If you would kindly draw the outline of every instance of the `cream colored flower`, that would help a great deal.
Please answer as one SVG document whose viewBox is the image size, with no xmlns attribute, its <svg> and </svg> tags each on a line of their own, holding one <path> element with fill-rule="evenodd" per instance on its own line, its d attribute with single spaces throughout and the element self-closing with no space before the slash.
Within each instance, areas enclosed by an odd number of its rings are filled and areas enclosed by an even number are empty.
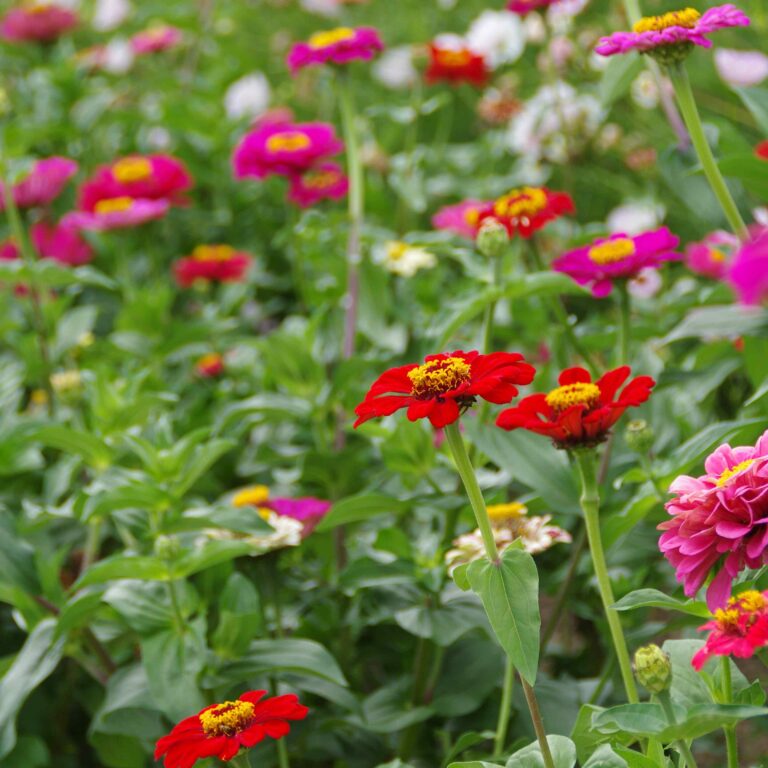
<svg viewBox="0 0 768 768">
<path fill-rule="evenodd" d="M 436 267 L 437 261 L 435 255 L 423 248 L 399 241 L 390 241 L 384 245 L 382 262 L 385 268 L 392 273 L 405 277 L 412 277 L 418 270 Z"/>
</svg>

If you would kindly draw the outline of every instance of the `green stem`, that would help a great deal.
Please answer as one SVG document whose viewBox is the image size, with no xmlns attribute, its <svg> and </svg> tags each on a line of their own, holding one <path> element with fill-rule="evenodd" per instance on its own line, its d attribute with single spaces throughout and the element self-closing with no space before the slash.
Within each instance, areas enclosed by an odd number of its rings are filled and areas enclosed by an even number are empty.
<svg viewBox="0 0 768 768">
<path fill-rule="evenodd" d="M 674 725 L 677 723 L 669 691 L 664 691 L 656 695 L 670 725 Z M 687 768 L 697 768 L 697 764 L 688 744 L 683 738 L 674 742 L 674 746 L 680 753 Z"/>
<path fill-rule="evenodd" d="M 276 743 L 277 752 L 279 768 L 290 768 L 290 762 L 288 754 L 287 745 L 283 739 L 278 739 Z"/>
<path fill-rule="evenodd" d="M 494 755 L 498 756 L 503 754 L 509 725 L 515 676 L 515 669 L 511 659 L 507 657 L 503 684 L 502 697 L 499 713 L 494 744 Z"/>
<path fill-rule="evenodd" d="M 736 737 L 735 726 L 727 726 L 723 729 L 725 734 L 727 754 L 727 764 L 728 768 L 739 768 L 738 750 L 738 746 Z M 723 703 L 728 704 L 733 704 L 733 691 L 731 669 L 731 662 L 729 657 L 723 656 L 721 660 L 722 677 L 723 681 L 722 687 Z"/>
<path fill-rule="evenodd" d="M 748 236 L 747 228 L 722 175 L 707 140 L 693 93 L 687 71 L 683 63 L 668 68 L 670 76 L 681 112 L 708 181 L 733 231 L 743 240 Z"/>
<path fill-rule="evenodd" d="M 625 281 L 619 281 L 617 286 L 619 297 L 619 311 L 618 348 L 618 365 L 628 365 L 630 361 L 631 309 L 631 298 Z"/>
<path fill-rule="evenodd" d="M 662 505 L 666 503 L 667 500 L 653 469 L 651 461 L 647 454 L 643 453 L 640 457 L 641 466 L 645 472 L 647 478 L 652 484 L 658 499 Z"/>
<path fill-rule="evenodd" d="M 430 659 L 431 653 L 429 640 L 419 637 L 414 661 L 413 684 L 411 699 L 411 706 L 417 707 L 422 705 L 427 687 L 430 669 Z M 414 723 L 404 733 L 400 743 L 399 756 L 403 761 L 407 761 L 413 753 L 421 728 L 422 723 Z"/>
<path fill-rule="evenodd" d="M 174 619 L 179 633 L 183 633 L 185 630 L 185 621 L 180 606 L 175 581 L 172 579 L 168 579 L 166 583 L 168 588 Z"/>
<path fill-rule="evenodd" d="M 532 720 L 541 752 L 545 768 L 556 768 L 547 739 L 545 728 L 533 687 L 520 675 L 523 690 Z"/>
<path fill-rule="evenodd" d="M 618 613 L 612 606 L 615 602 L 608 572 L 601 536 L 599 516 L 599 495 L 596 472 L 596 458 L 593 450 L 580 450 L 574 452 L 581 479 L 582 492 L 580 500 L 585 519 L 588 540 L 598 586 L 627 697 L 630 703 L 637 703 L 639 700 L 627 646 Z"/>
<path fill-rule="evenodd" d="M 489 354 L 493 351 L 492 346 L 493 342 L 494 318 L 498 301 L 492 301 L 486 308 L 484 320 L 483 341 L 483 354 Z M 493 286 L 499 290 L 503 290 L 503 255 L 497 255 L 493 260 Z"/>
<path fill-rule="evenodd" d="M 97 559 L 99 550 L 101 526 L 102 523 L 100 519 L 93 519 L 88 525 L 87 536 L 81 564 L 81 574 L 85 572 L 92 563 Z"/>
</svg>

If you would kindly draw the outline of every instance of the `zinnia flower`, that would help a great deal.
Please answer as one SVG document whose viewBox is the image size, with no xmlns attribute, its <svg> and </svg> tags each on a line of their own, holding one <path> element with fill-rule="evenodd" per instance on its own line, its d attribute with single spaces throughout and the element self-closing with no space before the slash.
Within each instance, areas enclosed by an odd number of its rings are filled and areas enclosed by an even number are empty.
<svg viewBox="0 0 768 768">
<path fill-rule="evenodd" d="M 720 48 L 714 53 L 714 63 L 720 78 L 728 84 L 734 87 L 749 87 L 758 85 L 768 77 L 768 56 L 758 50 L 735 50 Z"/>
<path fill-rule="evenodd" d="M 308 708 L 300 704 L 296 695 L 290 694 L 264 699 L 267 691 L 248 691 L 236 700 L 210 705 L 197 714 L 178 723 L 169 734 L 158 740 L 154 755 L 155 761 L 163 757 L 165 768 L 191 768 L 200 759 L 215 757 L 226 762 L 232 759 L 243 749 L 250 749 L 267 737 L 280 740 L 290 732 L 289 722 L 303 720 L 308 712 Z"/>
<path fill-rule="evenodd" d="M 263 122 L 240 140 L 233 157 L 235 177 L 239 179 L 250 177 L 262 179 L 272 174 L 283 175 L 291 177 L 302 174 L 314 166 L 319 161 L 339 153 L 344 150 L 344 144 L 338 138 L 332 125 L 318 122 L 308 123 L 274 122 Z"/>
<path fill-rule="evenodd" d="M 575 210 L 573 201 L 567 193 L 552 191 L 544 187 L 524 187 L 513 189 L 478 214 L 478 227 L 485 218 L 495 218 L 506 227 L 510 237 L 517 235 L 526 239 L 552 221 Z"/>
<path fill-rule="evenodd" d="M 659 16 L 644 17 L 634 24 L 632 32 L 617 32 L 601 39 L 595 50 L 599 55 L 608 56 L 636 51 L 652 54 L 663 63 L 671 63 L 682 60 L 690 53 L 694 46 L 709 48 L 713 45 L 707 36 L 716 31 L 731 27 L 748 26 L 750 22 L 749 17 L 731 3 L 709 9 L 702 14 L 693 8 L 670 12 Z"/>
<path fill-rule="evenodd" d="M 54 41 L 79 24 L 78 15 L 70 9 L 51 2 L 26 2 L 18 7 L 10 9 L 0 21 L 0 37 L 11 42 L 32 42 L 49 43 Z"/>
<path fill-rule="evenodd" d="M 491 203 L 477 200 L 466 200 L 459 203 L 443 207 L 433 216 L 431 221 L 434 228 L 441 230 L 448 230 L 467 238 L 473 239 L 477 233 L 479 226 L 480 216 L 482 212 L 488 209 Z"/>
<path fill-rule="evenodd" d="M 287 198 L 301 208 L 308 208 L 325 199 L 336 200 L 341 199 L 347 195 L 349 187 L 348 177 L 340 165 L 332 162 L 324 162 L 308 170 L 303 174 L 291 177 L 291 183 Z"/>
<path fill-rule="evenodd" d="M 533 11 L 546 8 L 559 2 L 561 0 L 509 0 L 506 7 L 510 11 L 519 15 L 524 16 Z"/>
<path fill-rule="evenodd" d="M 263 518 L 279 530 L 278 518 L 285 518 L 299 525 L 291 528 L 299 533 L 296 540 L 287 545 L 298 545 L 301 539 L 307 537 L 328 512 L 332 506 L 330 502 L 313 497 L 302 497 L 296 498 L 276 497 L 272 498 L 268 487 L 263 485 L 256 485 L 247 487 L 236 493 L 232 499 L 232 504 L 236 507 L 241 508 L 247 506 L 256 507 Z"/>
<path fill-rule="evenodd" d="M 31 238 L 36 250 L 41 257 L 51 259 L 70 266 L 79 266 L 90 262 L 94 255 L 93 250 L 89 243 L 82 238 L 76 228 L 62 224 L 53 224 L 46 222 L 39 222 L 31 227 Z"/>
<path fill-rule="evenodd" d="M 164 51 L 179 45 L 183 38 L 182 32 L 177 28 L 169 25 L 161 24 L 162 25 L 153 26 L 131 37 L 130 41 L 130 45 L 133 51 L 137 55 L 142 55 L 155 53 Z"/>
<path fill-rule="evenodd" d="M 704 647 L 695 654 L 692 660 L 692 666 L 699 672 L 713 655 L 722 656 L 734 656 L 738 658 L 749 658 L 758 650 L 768 645 L 768 591 L 764 592 L 749 590 L 730 598 L 725 609 L 716 609 L 713 620 L 698 628 L 702 630 L 711 630 Z"/>
<path fill-rule="evenodd" d="M 629 236 L 625 234 L 614 234 L 607 238 L 595 240 L 592 244 L 567 252 L 553 262 L 552 269 L 569 275 L 579 285 L 588 286 L 595 297 L 602 298 L 610 294 L 615 280 L 635 277 L 642 270 L 648 268 L 658 268 L 664 261 L 677 260 L 682 257 L 673 251 L 679 243 L 679 239 L 670 232 L 668 228 L 664 227 L 635 236 Z"/>
<path fill-rule="evenodd" d="M 222 355 L 218 353 L 208 353 L 197 360 L 195 364 L 195 370 L 197 374 L 203 378 L 216 378 L 224 372 L 224 359 Z"/>
<path fill-rule="evenodd" d="M 317 32 L 310 37 L 308 41 L 295 44 L 286 59 L 292 74 L 304 68 L 328 63 L 342 65 L 358 60 L 370 60 L 379 52 L 383 50 L 384 46 L 376 29 L 369 27 L 340 27 L 330 30 Z"/>
<path fill-rule="evenodd" d="M 618 393 L 631 372 L 629 366 L 622 366 L 604 374 L 599 380 L 593 383 L 589 371 L 579 367 L 569 368 L 559 375 L 559 386 L 547 394 L 533 394 L 522 399 L 517 406 L 502 411 L 496 422 L 499 427 L 508 430 L 522 428 L 551 438 L 557 448 L 564 449 L 594 446 L 607 439 L 610 430 L 627 408 L 638 406 L 647 400 L 655 383 L 649 376 L 639 376 L 632 380 Z"/>
<path fill-rule="evenodd" d="M 734 579 L 745 568 L 758 568 L 768 562 L 768 430 L 753 446 L 733 448 L 726 443 L 719 447 L 705 460 L 705 474 L 699 477 L 680 476 L 673 481 L 669 491 L 675 495 L 665 506 L 672 519 L 658 525 L 663 532 L 659 541 L 660 550 L 676 570 L 677 581 L 684 583 L 684 593 L 692 598 L 719 565 L 720 570 L 709 585 L 707 591 L 707 602 L 711 610 L 725 605 Z"/>
<path fill-rule="evenodd" d="M 433 268 L 437 263 L 437 259 L 434 254 L 422 247 L 416 246 L 400 241 L 390 241 L 383 246 L 381 259 L 384 267 L 391 273 L 404 277 L 413 277 L 419 270 Z"/>
<path fill-rule="evenodd" d="M 91 211 L 76 211 L 66 214 L 62 220 L 62 225 L 79 229 L 101 231 L 133 227 L 165 216 L 170 208 L 169 202 L 164 199 L 153 200 L 145 199 L 136 199 L 126 196 L 114 197 L 97 201 Z"/>
<path fill-rule="evenodd" d="M 178 284 L 183 287 L 188 287 L 199 281 L 204 283 L 217 282 L 237 282 L 243 279 L 251 263 L 251 256 L 244 252 L 237 251 L 229 245 L 200 245 L 195 248 L 191 255 L 177 260 L 174 265 L 174 271 Z"/>
<path fill-rule="evenodd" d="M 755 146 L 754 153 L 757 158 L 761 160 L 768 161 L 768 140 L 764 140 Z"/>
<path fill-rule="evenodd" d="M 489 77 L 489 71 L 483 56 L 472 50 L 461 40 L 446 37 L 439 38 L 429 45 L 429 63 L 425 73 L 425 78 L 428 83 L 447 82 L 454 85 L 464 82 L 480 87 L 486 84 Z"/>
<path fill-rule="evenodd" d="M 18 208 L 31 208 L 47 206 L 60 195 L 69 180 L 74 176 L 78 169 L 77 163 L 67 158 L 56 156 L 36 161 L 27 175 L 12 187 L 13 198 Z M 0 210 L 5 210 L 5 186 L 0 181 Z"/>
<path fill-rule="evenodd" d="M 742 245 L 735 255 L 728 271 L 727 279 L 737 294 L 741 302 L 748 305 L 756 305 L 768 300 L 768 227 L 757 227 L 750 232 L 750 239 Z"/>
<path fill-rule="evenodd" d="M 517 385 L 526 385 L 532 381 L 535 371 L 520 354 L 500 352 L 484 355 L 474 351 L 468 352 L 457 351 L 449 354 L 438 354 L 427 356 L 423 365 L 414 363 L 390 369 L 380 376 L 373 384 L 362 403 L 357 406 L 355 428 L 371 419 L 389 415 L 402 408 L 407 408 L 407 417 L 412 421 L 427 417 L 435 428 L 441 428 L 456 421 L 460 415 L 480 397 L 495 404 L 508 404 L 518 393 Z"/>
<path fill-rule="evenodd" d="M 698 274 L 715 279 L 720 280 L 725 278 L 732 252 L 737 249 L 740 243 L 738 237 L 726 231 L 718 230 L 706 236 L 702 241 L 687 245 L 685 253 L 685 263 L 690 270 Z"/>
</svg>

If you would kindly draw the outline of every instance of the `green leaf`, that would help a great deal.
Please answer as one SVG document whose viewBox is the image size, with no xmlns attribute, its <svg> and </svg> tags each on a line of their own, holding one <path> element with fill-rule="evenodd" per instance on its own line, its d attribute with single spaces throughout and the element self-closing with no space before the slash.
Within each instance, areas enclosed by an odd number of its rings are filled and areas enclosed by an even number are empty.
<svg viewBox="0 0 768 768">
<path fill-rule="evenodd" d="M 617 100 L 625 96 L 628 92 L 632 83 L 644 68 L 644 63 L 641 57 L 636 55 L 628 55 L 624 56 L 615 56 L 610 59 L 602 75 L 598 88 L 599 97 L 603 107 L 609 107 Z"/>
<path fill-rule="evenodd" d="M 618 755 L 610 745 L 605 744 L 600 746 L 583 766 L 583 768 L 629 768 L 627 761 Z"/>
<path fill-rule="evenodd" d="M 127 579 L 110 586 L 104 594 L 103 601 L 110 606 L 125 620 L 129 627 L 141 635 L 147 635 L 164 630 L 169 630 L 173 625 L 173 613 L 166 584 Z"/>
<path fill-rule="evenodd" d="M 193 455 L 176 478 L 174 485 L 174 491 L 177 497 L 182 497 L 193 485 L 201 477 L 222 457 L 236 445 L 235 441 L 227 439 L 214 439 L 200 447 L 196 447 Z"/>
<path fill-rule="evenodd" d="M 80 588 L 93 584 L 97 584 L 120 579 L 163 580 L 168 579 L 168 569 L 166 563 L 154 556 L 141 556 L 126 554 L 118 554 L 92 564 L 76 582 L 75 587 Z"/>
<path fill-rule="evenodd" d="M 71 630 L 88 623 L 94 613 L 98 610 L 102 603 L 103 588 L 96 587 L 83 590 L 75 594 L 62 609 L 57 619 L 57 634 L 60 636 Z"/>
<path fill-rule="evenodd" d="M 76 268 L 67 267 L 49 259 L 41 259 L 30 266 L 22 260 L 6 261 L 0 261 L 0 281 L 16 285 L 34 285 L 40 288 L 62 288 L 72 285 L 90 285 L 111 290 L 115 289 L 116 285 L 112 280 L 102 273 L 90 267 L 85 266 Z"/>
<path fill-rule="evenodd" d="M 363 701 L 363 718 L 360 725 L 376 733 L 394 733 L 402 731 L 415 723 L 424 722 L 434 714 L 432 708 L 428 706 L 411 706 L 410 701 L 411 687 L 407 681 L 398 680 L 378 690 Z"/>
<path fill-rule="evenodd" d="M 768 135 L 768 89 L 755 87 L 747 88 L 735 88 L 733 89 L 739 96 L 744 104 L 752 115 L 763 134 Z"/>
<path fill-rule="evenodd" d="M 617 746 L 615 749 L 617 754 L 624 760 L 628 768 L 658 768 L 663 764 L 646 756 L 641 753 L 623 746 Z"/>
<path fill-rule="evenodd" d="M 197 573 L 245 555 L 253 554 L 253 546 L 246 541 L 230 540 L 219 540 L 213 539 L 206 542 L 200 547 L 183 555 L 170 565 L 171 578 L 178 579 L 190 576 Z"/>
<path fill-rule="evenodd" d="M 464 751 L 485 741 L 493 740 L 495 736 L 495 731 L 485 731 L 479 732 L 471 731 L 462 734 L 453 745 L 445 759 L 445 763 L 449 763 Z"/>
<path fill-rule="evenodd" d="M 485 558 L 472 562 L 467 570 L 467 576 L 473 591 L 480 596 L 495 634 L 501 645 L 522 677 L 531 685 L 535 683 L 538 665 L 540 638 L 540 621 L 537 568 L 531 555 L 517 548 L 510 548 L 503 555 L 499 563 L 491 563 Z"/>
<path fill-rule="evenodd" d="M 447 647 L 453 644 L 459 637 L 476 628 L 486 629 L 488 625 L 487 617 L 474 596 L 462 595 L 436 607 L 420 605 L 397 611 L 394 616 L 395 620 L 400 627 L 414 635 L 431 640 L 440 646 Z"/>
<path fill-rule="evenodd" d="M 228 658 L 237 658 L 246 653 L 253 638 L 263 631 L 262 609 L 258 592 L 250 580 L 240 573 L 236 572 L 231 574 L 218 601 L 219 621 L 212 639 L 213 646 L 219 655 Z"/>
<path fill-rule="evenodd" d="M 112 458 L 112 450 L 102 439 L 92 434 L 58 425 L 48 425 L 31 434 L 31 439 L 38 441 L 49 447 L 55 448 L 64 452 L 79 456 L 92 466 L 98 469 L 103 469 L 109 466 Z"/>
<path fill-rule="evenodd" d="M 708 338 L 715 337 L 720 338 L 744 335 L 759 335 L 768 328 L 768 312 L 758 309 L 747 308 L 734 304 L 735 305 L 699 307 L 690 311 L 682 321 L 660 341 L 663 346 L 679 340 L 689 338 Z"/>
<path fill-rule="evenodd" d="M 577 758 L 575 745 L 569 738 L 559 735 L 547 735 L 547 742 L 551 752 L 555 768 L 574 768 Z M 513 754 L 506 763 L 506 768 L 546 768 L 539 743 L 535 742 Z"/>
<path fill-rule="evenodd" d="M 317 527 L 317 531 L 327 531 L 342 525 L 362 521 L 381 514 L 401 513 L 407 507 L 404 502 L 382 494 L 370 493 L 346 498 L 334 505 Z"/>
<path fill-rule="evenodd" d="M 627 611 L 639 608 L 653 607 L 662 608 L 708 619 L 711 615 L 705 604 L 694 600 L 681 601 L 658 590 L 649 588 L 632 591 L 626 595 L 614 604 L 614 609 L 618 611 Z"/>
</svg>

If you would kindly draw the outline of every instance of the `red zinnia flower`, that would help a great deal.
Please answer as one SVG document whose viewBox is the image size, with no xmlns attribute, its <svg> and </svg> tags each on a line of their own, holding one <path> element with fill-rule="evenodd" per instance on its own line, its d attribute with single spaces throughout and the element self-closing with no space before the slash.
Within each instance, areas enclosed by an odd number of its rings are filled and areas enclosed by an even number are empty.
<svg viewBox="0 0 768 768">
<path fill-rule="evenodd" d="M 478 228 L 485 218 L 495 218 L 507 227 L 510 237 L 517 235 L 527 239 L 551 221 L 575 211 L 573 200 L 567 193 L 552 191 L 545 187 L 525 187 L 513 189 L 478 214 Z"/>
<path fill-rule="evenodd" d="M 754 152 L 756 157 L 762 160 L 768 161 L 768 140 L 764 140 L 756 145 Z"/>
<path fill-rule="evenodd" d="M 441 45 L 435 42 L 429 45 L 429 64 L 425 74 L 426 82 L 431 83 L 446 81 L 454 85 L 465 81 L 481 88 L 487 82 L 489 74 L 484 57 L 474 52 L 470 48 L 451 45 Z"/>
<path fill-rule="evenodd" d="M 225 762 L 236 756 L 241 748 L 251 748 L 268 736 L 279 740 L 291 731 L 288 721 L 305 719 L 309 709 L 300 704 L 294 693 L 261 700 L 267 691 L 249 691 L 236 700 L 208 706 L 199 713 L 178 723 L 169 734 L 158 740 L 154 755 L 156 761 L 165 755 L 164 768 L 191 768 L 198 759 L 216 757 Z"/>
<path fill-rule="evenodd" d="M 547 394 L 534 394 L 525 398 L 515 407 L 503 411 L 497 419 L 497 425 L 508 430 L 521 428 L 550 437 L 558 448 L 566 449 L 583 446 L 593 446 L 605 440 L 610 430 L 628 407 L 638 406 L 647 400 L 655 383 L 649 376 L 641 376 L 633 379 L 616 398 L 618 391 L 631 372 L 627 365 L 605 373 L 597 382 L 592 382 L 590 372 L 580 367 L 568 368 L 560 374 L 559 381 L 560 386 Z"/>
<path fill-rule="evenodd" d="M 249 254 L 235 250 L 230 245 L 198 245 L 190 255 L 177 260 L 173 265 L 174 271 L 178 284 L 182 287 L 188 287 L 198 282 L 204 283 L 219 282 L 237 282 L 244 279 L 252 260 Z"/>
<path fill-rule="evenodd" d="M 423 365 L 414 363 L 390 369 L 376 380 L 363 401 L 354 411 L 358 417 L 354 428 L 373 418 L 390 415 L 401 408 L 407 408 L 407 416 L 412 421 L 427 417 L 435 428 L 441 428 L 456 421 L 462 412 L 479 397 L 496 404 L 508 404 L 518 393 L 517 385 L 528 385 L 533 379 L 535 369 L 525 362 L 521 354 L 500 352 L 484 355 L 475 351 L 469 352 L 457 351 L 452 353 L 427 356 Z"/>
</svg>

